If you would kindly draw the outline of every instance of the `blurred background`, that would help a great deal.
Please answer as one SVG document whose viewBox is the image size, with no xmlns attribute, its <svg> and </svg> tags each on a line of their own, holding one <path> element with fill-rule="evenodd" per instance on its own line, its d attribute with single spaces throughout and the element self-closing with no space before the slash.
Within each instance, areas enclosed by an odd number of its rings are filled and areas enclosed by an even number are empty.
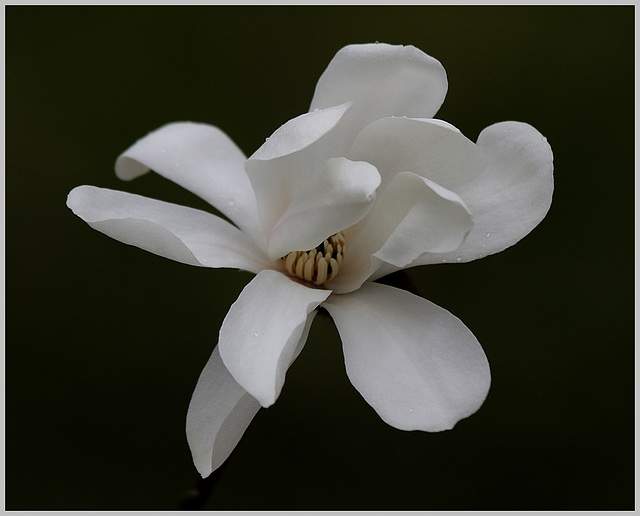
<svg viewBox="0 0 640 516">
<path fill-rule="evenodd" d="M 245 6 L 83 7 L 6 6 L 6 320 L 5 497 L 7 510 L 172 510 L 198 479 L 184 435 L 185 416 L 194 385 L 216 342 L 222 319 L 252 275 L 232 270 L 208 270 L 175 263 L 116 242 L 89 228 L 64 206 L 68 191 L 81 183 L 117 189 L 207 210 L 206 203 L 153 173 L 126 184 L 113 175 L 114 158 L 137 139 L 168 121 L 191 120 L 219 125 L 249 156 L 280 124 L 308 110 L 317 79 L 338 50 L 349 43 L 382 42 L 414 45 L 443 62 L 449 77 L 449 94 L 437 116 L 452 123 L 473 141 L 485 126 L 504 120 L 528 121 L 548 138 L 555 155 L 555 198 L 547 218 L 517 246 L 474 263 L 424 267 L 411 272 L 423 296 L 458 315 L 481 341 L 492 367 L 492 389 L 481 411 L 444 433 L 403 432 L 386 426 L 351 386 L 345 374 L 339 338 L 330 319 L 316 319 L 306 348 L 290 370 L 283 393 L 274 407 L 260 411 L 225 467 L 207 505 L 208 509 L 409 510 L 579 510 L 634 509 L 634 7 Z"/>
</svg>

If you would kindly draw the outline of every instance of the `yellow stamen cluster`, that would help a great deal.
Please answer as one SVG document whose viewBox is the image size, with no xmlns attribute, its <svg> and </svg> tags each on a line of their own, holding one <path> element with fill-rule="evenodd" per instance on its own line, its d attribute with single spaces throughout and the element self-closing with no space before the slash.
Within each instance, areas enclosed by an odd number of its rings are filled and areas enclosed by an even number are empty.
<svg viewBox="0 0 640 516">
<path fill-rule="evenodd" d="M 325 240 L 314 249 L 307 251 L 294 251 L 282 257 L 287 271 L 291 276 L 319 285 L 331 280 L 336 276 L 343 261 L 343 257 L 345 249 L 345 241 L 342 233 L 338 232 Z"/>
</svg>

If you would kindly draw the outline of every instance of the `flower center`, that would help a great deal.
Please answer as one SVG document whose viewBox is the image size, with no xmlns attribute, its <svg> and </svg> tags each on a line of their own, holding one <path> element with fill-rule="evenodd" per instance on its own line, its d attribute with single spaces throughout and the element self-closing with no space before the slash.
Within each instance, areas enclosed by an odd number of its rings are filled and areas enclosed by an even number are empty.
<svg viewBox="0 0 640 516">
<path fill-rule="evenodd" d="M 287 272 L 292 276 L 319 285 L 331 280 L 336 276 L 343 261 L 343 256 L 345 249 L 345 240 L 342 232 L 338 232 L 325 240 L 314 249 L 307 251 L 294 251 L 281 258 L 284 261 Z"/>
</svg>

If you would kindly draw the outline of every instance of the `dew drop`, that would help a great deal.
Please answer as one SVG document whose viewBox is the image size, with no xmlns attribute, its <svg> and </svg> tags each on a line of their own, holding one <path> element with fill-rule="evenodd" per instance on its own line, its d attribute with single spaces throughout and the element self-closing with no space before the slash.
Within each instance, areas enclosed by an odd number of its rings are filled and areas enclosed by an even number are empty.
<svg viewBox="0 0 640 516">
<path fill-rule="evenodd" d="M 258 337 L 259 335 L 260 334 L 256 331 L 254 331 L 253 334 L 254 337 Z"/>
<path fill-rule="evenodd" d="M 320 111 L 320 109 L 319 108 L 315 108 L 313 111 L 313 112 L 317 112 L 316 113 Z"/>
<path fill-rule="evenodd" d="M 459 255 L 456 259 L 457 262 L 461 262 L 462 259 Z"/>
<path fill-rule="evenodd" d="M 412 413 L 414 412 L 414 409 L 413 408 L 409 408 L 409 412 Z"/>
<path fill-rule="evenodd" d="M 491 233 L 487 232 L 489 233 L 486 233 L 486 236 L 487 238 L 491 236 Z"/>
<path fill-rule="evenodd" d="M 228 202 L 228 206 L 230 207 L 234 207 L 235 206 L 235 202 L 233 200 L 229 200 Z"/>
</svg>

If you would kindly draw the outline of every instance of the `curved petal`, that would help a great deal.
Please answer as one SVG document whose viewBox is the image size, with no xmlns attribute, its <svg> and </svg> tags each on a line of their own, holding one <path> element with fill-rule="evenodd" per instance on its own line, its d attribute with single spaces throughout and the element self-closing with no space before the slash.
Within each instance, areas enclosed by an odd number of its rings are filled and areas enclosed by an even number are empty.
<svg viewBox="0 0 640 516">
<path fill-rule="evenodd" d="M 350 159 L 366 161 L 376 166 L 383 178 L 382 191 L 398 172 L 411 171 L 448 189 L 455 191 L 459 186 L 470 182 L 480 175 L 486 166 L 486 159 L 482 151 L 453 126 L 440 120 L 430 119 L 394 118 L 379 119 L 365 127 L 347 155 Z"/>
<path fill-rule="evenodd" d="M 220 353 L 225 365 L 238 383 L 265 407 L 272 405 L 278 397 L 284 383 L 286 371 L 299 350 L 300 342 L 308 329 L 312 312 L 330 295 L 331 291 L 309 288 L 295 282 L 279 272 L 266 270 L 259 273 L 244 289 L 237 300 L 231 307 L 221 327 L 219 343 Z"/>
<path fill-rule="evenodd" d="M 166 125 L 150 133 L 135 143 L 117 158 L 115 167 L 117 176 L 125 180 L 131 180 L 152 170 L 194 193 L 212 205 L 231 220 L 239 227 L 255 237 L 259 237 L 259 224 L 255 197 L 250 183 L 244 170 L 245 156 L 229 137 L 218 128 L 207 124 L 187 122 L 179 122 Z"/>
<path fill-rule="evenodd" d="M 69 192 L 67 206 L 93 228 L 121 242 L 138 247 L 157 255 L 187 264 L 214 268 L 227 267 L 257 272 L 271 265 L 263 251 L 257 248 L 250 238 L 232 225 L 218 217 L 199 210 L 147 198 L 133 194 L 90 186 L 80 186 Z"/>
<path fill-rule="evenodd" d="M 410 209 L 386 240 L 383 246 L 374 254 L 385 262 L 400 267 L 405 267 L 426 250 L 430 252 L 444 252 L 456 249 L 460 246 L 473 226 L 472 218 L 463 201 L 455 194 L 426 179 L 406 171 L 398 175 L 395 183 L 397 187 L 390 190 L 381 206 L 379 227 L 385 223 L 384 214 L 393 213 L 402 202 L 409 203 Z M 372 226 L 376 222 L 372 217 Z"/>
<path fill-rule="evenodd" d="M 353 101 L 353 107 L 345 117 L 345 144 L 350 145 L 357 134 L 368 124 L 378 119 L 390 116 L 406 116 L 430 118 L 436 113 L 444 100 L 448 87 L 446 73 L 440 62 L 414 47 L 376 43 L 346 46 L 338 52 L 318 81 L 310 109 L 325 108 L 349 101 Z"/>
<path fill-rule="evenodd" d="M 333 129 L 350 106 L 350 101 L 340 105 L 332 106 L 322 110 L 318 109 L 312 112 L 303 114 L 289 121 L 276 130 L 254 154 L 250 156 L 249 160 L 273 160 L 299 151 L 315 143 L 327 133 Z"/>
<path fill-rule="evenodd" d="M 345 258 L 339 274 L 325 286 L 339 293 L 349 292 L 357 288 L 385 263 L 401 268 L 408 266 L 415 259 L 427 252 L 438 253 L 458 249 L 473 226 L 472 218 L 463 201 L 454 193 L 427 179 L 410 172 L 401 172 L 395 176 L 390 185 L 382 194 L 367 217 L 360 223 L 345 232 L 346 247 Z"/>
<path fill-rule="evenodd" d="M 386 423 L 403 430 L 420 430 L 434 432 L 450 429 L 460 420 L 474 413 L 484 402 L 490 386 L 490 371 L 486 357 L 476 338 L 460 320 L 445 310 L 424 299 L 399 289 L 375 283 L 367 283 L 360 290 L 344 295 L 332 295 L 323 305 L 334 319 L 343 343 L 346 370 L 350 380 L 355 387 Z"/>
<path fill-rule="evenodd" d="M 207 477 L 225 461 L 237 444 L 250 423 L 261 407 L 259 403 L 236 382 L 226 368 L 220 356 L 218 347 L 216 347 L 201 374 L 191 399 L 186 420 L 186 435 L 195 466 L 202 477 Z"/>
<path fill-rule="evenodd" d="M 371 207 L 376 195 L 376 190 L 380 184 L 380 175 L 374 166 L 364 162 L 353 162 L 343 158 L 334 158 L 327 161 L 323 171 L 316 176 L 314 180 L 299 192 L 269 234 L 267 240 L 268 255 L 274 260 L 292 251 L 313 249 L 329 236 L 354 224 L 363 218 Z"/>
<path fill-rule="evenodd" d="M 553 155 L 547 140 L 534 128 L 527 124 L 518 122 L 503 122 L 487 127 L 479 136 L 477 145 L 487 157 L 488 164 L 484 172 L 474 181 L 455 190 L 465 201 L 473 215 L 475 226 L 459 250 L 445 254 L 428 254 L 415 261 L 412 265 L 446 262 L 466 262 L 499 252 L 515 244 L 526 235 L 543 220 L 551 205 L 554 185 L 553 178 Z"/>
<path fill-rule="evenodd" d="M 187 416 L 186 428 L 187 438 L 192 454 L 195 466 L 203 477 L 206 477 L 223 463 L 234 449 L 253 418 L 261 407 L 259 402 L 243 389 L 230 374 L 221 357 L 217 345 L 200 376 L 191 400 Z M 310 328 L 317 311 L 313 311 L 308 317 L 301 335 L 289 364 L 293 363 L 301 351 L 307 339 Z"/>
<path fill-rule="evenodd" d="M 331 154 L 333 147 L 329 141 L 332 132 L 350 106 L 350 102 L 341 105 L 305 114 L 291 120 L 278 129 L 246 162 L 245 168 L 256 195 L 263 231 L 268 233 L 296 194 L 323 165 L 328 158 L 337 156 Z"/>
</svg>

